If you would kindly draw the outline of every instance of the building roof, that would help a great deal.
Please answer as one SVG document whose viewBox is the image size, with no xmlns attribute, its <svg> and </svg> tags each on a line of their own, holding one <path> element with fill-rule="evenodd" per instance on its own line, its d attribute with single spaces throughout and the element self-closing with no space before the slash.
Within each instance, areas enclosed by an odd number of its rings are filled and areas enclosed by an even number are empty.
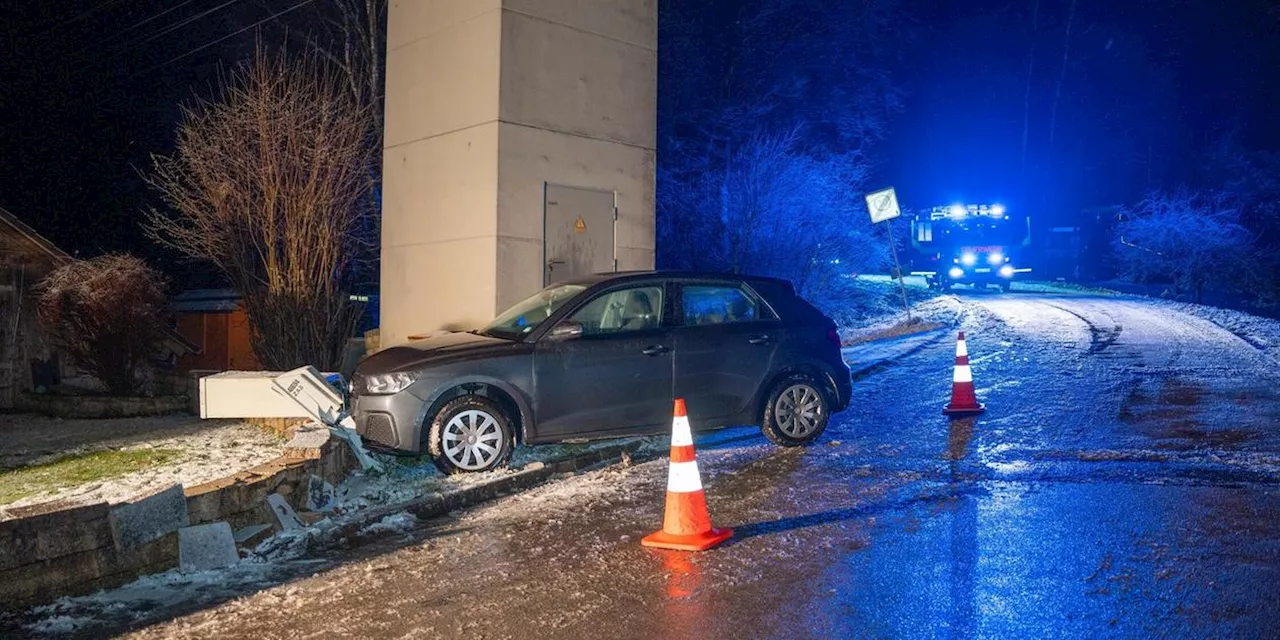
<svg viewBox="0 0 1280 640">
<path fill-rule="evenodd" d="M 232 289 L 200 289 L 184 291 L 173 298 L 172 308 L 175 312 L 186 313 L 228 313 L 236 310 L 240 303 L 240 295 Z"/>
<path fill-rule="evenodd" d="M 0 207 L 0 260 L 15 264 L 46 264 L 54 268 L 74 259 L 8 211 Z"/>
</svg>

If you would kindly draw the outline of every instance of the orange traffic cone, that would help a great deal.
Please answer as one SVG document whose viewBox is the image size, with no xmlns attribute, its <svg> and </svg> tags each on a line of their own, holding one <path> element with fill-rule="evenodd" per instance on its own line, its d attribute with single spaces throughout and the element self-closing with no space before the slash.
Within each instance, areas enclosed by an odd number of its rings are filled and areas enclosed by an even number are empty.
<svg viewBox="0 0 1280 640">
<path fill-rule="evenodd" d="M 675 400 L 667 495 L 663 529 L 643 538 L 641 542 L 642 546 L 688 551 L 698 551 L 711 548 L 730 538 L 733 532 L 729 529 L 717 529 L 712 526 L 697 465 L 691 430 L 683 398 Z"/>
<path fill-rule="evenodd" d="M 985 412 L 985 407 L 977 401 L 968 355 L 964 332 L 960 330 L 956 350 L 956 357 L 953 378 L 952 400 L 943 408 L 943 413 L 949 415 L 967 415 Z"/>
</svg>

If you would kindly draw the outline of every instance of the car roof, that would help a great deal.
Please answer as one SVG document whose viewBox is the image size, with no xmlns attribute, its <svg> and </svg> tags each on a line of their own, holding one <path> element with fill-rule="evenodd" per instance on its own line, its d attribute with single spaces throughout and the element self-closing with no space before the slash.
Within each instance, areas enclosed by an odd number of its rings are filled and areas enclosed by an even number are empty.
<svg viewBox="0 0 1280 640">
<path fill-rule="evenodd" d="M 772 277 L 744 274 L 704 271 L 678 270 L 637 270 L 606 273 L 601 273 L 578 277 L 562 282 L 566 284 L 575 284 L 589 286 L 605 283 L 620 283 L 636 280 L 644 280 L 656 278 L 678 280 L 688 279 L 692 280 L 701 279 L 752 282 L 764 282 L 789 287 L 793 286 L 789 281 Z"/>
</svg>

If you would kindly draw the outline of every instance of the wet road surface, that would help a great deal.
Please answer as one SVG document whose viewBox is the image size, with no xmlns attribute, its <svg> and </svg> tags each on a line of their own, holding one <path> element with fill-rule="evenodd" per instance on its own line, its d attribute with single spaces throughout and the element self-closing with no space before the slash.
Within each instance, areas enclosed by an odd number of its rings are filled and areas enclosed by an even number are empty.
<svg viewBox="0 0 1280 640">
<path fill-rule="evenodd" d="M 229 600 L 219 594 L 193 612 L 132 630 L 136 637 L 316 638 L 329 637 L 555 638 L 1088 637 L 1277 637 L 1280 619 L 1280 366 L 1238 337 L 1206 321 L 1135 299 L 1062 295 L 961 293 L 977 392 L 989 411 L 976 419 L 948 421 L 939 412 L 949 394 L 954 343 L 950 336 L 858 381 L 852 408 L 836 417 L 818 445 L 802 450 L 775 449 L 751 429 L 721 432 L 697 450 L 714 522 L 737 530 L 731 544 L 697 555 L 640 548 L 639 538 L 660 526 L 666 477 L 665 460 L 586 473 L 318 559 L 275 567 L 271 587 Z"/>
</svg>

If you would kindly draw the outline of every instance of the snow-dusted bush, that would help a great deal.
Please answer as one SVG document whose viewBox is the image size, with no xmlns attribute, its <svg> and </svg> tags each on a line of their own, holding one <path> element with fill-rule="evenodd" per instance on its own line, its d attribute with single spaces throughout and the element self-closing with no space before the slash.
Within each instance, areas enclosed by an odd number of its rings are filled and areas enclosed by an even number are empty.
<svg viewBox="0 0 1280 640">
<path fill-rule="evenodd" d="M 1123 274 L 1136 282 L 1170 282 L 1180 289 L 1193 293 L 1199 302 L 1203 290 L 1231 286 L 1252 269 L 1251 236 L 1239 222 L 1239 212 L 1223 194 L 1215 192 L 1196 192 L 1184 189 L 1170 192 L 1155 192 L 1124 212 L 1113 242 L 1118 264 Z"/>
<path fill-rule="evenodd" d="M 115 254 L 84 261 L 72 262 L 54 271 L 43 281 L 37 312 L 45 329 L 77 366 L 96 377 L 113 395 L 132 395 L 140 389 L 139 375 L 164 335 L 163 313 L 166 307 L 166 282 L 162 275 L 149 267 L 140 259 L 131 255 Z"/>
</svg>

